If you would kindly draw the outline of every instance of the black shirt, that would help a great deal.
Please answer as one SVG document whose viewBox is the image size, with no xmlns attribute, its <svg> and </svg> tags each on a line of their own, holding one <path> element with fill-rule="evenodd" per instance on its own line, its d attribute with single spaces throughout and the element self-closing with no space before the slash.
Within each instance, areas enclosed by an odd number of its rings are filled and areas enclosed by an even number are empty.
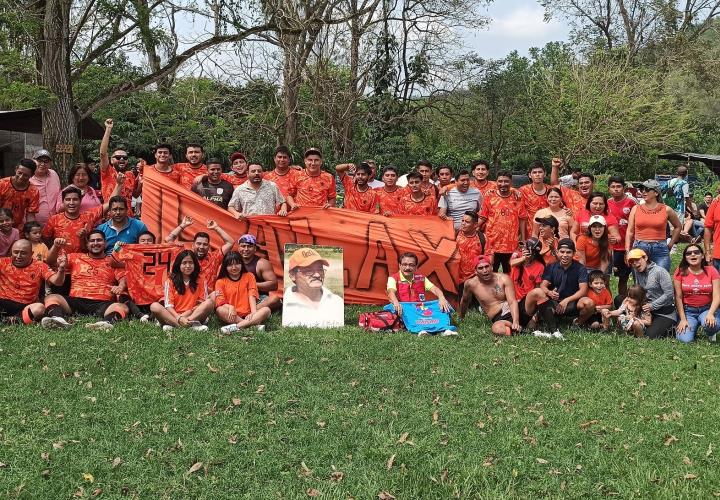
<svg viewBox="0 0 720 500">
<path fill-rule="evenodd" d="M 573 295 L 579 291 L 580 284 L 588 282 L 588 276 L 587 267 L 574 260 L 571 265 L 566 269 L 558 262 L 548 265 L 545 269 L 542 278 L 550 283 L 550 288 L 558 292 L 560 300 L 562 300 Z"/>
<path fill-rule="evenodd" d="M 223 179 L 217 184 L 211 184 L 208 180 L 204 180 L 199 184 L 193 185 L 192 190 L 193 191 L 212 203 L 222 208 L 227 209 L 234 190 L 233 185 Z"/>
</svg>

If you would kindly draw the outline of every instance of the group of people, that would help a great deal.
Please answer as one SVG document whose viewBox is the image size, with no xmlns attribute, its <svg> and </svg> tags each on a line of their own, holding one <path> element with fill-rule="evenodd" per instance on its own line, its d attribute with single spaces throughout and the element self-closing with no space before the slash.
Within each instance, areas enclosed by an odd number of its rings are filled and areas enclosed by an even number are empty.
<svg viewBox="0 0 720 500">
<path fill-rule="evenodd" d="M 700 327 L 712 338 L 720 327 L 716 319 L 720 296 L 720 244 L 720 214 L 713 199 L 703 210 L 704 246 L 695 239 L 684 251 L 679 268 L 670 276 L 670 252 L 684 232 L 686 207 L 694 208 L 687 194 L 687 171 L 683 166 L 670 189 L 679 196 L 676 209 L 663 203 L 663 190 L 655 180 L 643 182 L 642 201 L 627 195 L 623 177 L 610 176 L 606 193 L 596 189 L 594 175 L 577 171 L 562 177 L 563 161 L 553 158 L 548 183 L 545 165 L 537 160 L 527 169 L 530 183 L 515 189 L 511 172 L 500 170 L 492 181 L 488 162 L 477 160 L 467 170 L 455 171 L 443 164 L 435 170 L 428 161 L 419 161 L 411 172 L 400 177 L 397 168 L 386 165 L 377 181 L 375 161 L 336 165 L 335 172 L 344 192 L 344 208 L 391 217 L 412 215 L 435 216 L 454 223 L 459 264 L 459 318 L 463 318 L 475 300 L 492 321 L 492 332 L 507 336 L 529 326 L 537 336 L 562 337 L 557 317 L 571 317 L 576 325 L 608 330 L 613 323 L 637 336 L 662 337 L 674 330 L 679 340 L 691 341 Z M 67 187 L 62 188 L 49 151 L 42 150 L 17 165 L 14 176 L 0 180 L 0 256 L 0 312 L 48 326 L 67 326 L 66 315 L 77 313 L 100 316 L 97 328 L 111 328 L 113 323 L 129 316 L 155 319 L 167 329 L 183 326 L 204 330 L 207 318 L 214 313 L 229 329 L 261 325 L 283 303 L 271 264 L 257 255 L 257 243 L 251 234 L 236 242 L 212 220 L 205 225 L 225 242 L 220 250 L 211 250 L 207 231 L 195 232 L 191 249 L 176 252 L 161 298 L 135 293 L 133 260 L 123 255 L 129 244 L 156 245 L 156 238 L 136 215 L 145 172 L 150 169 L 221 207 L 240 219 L 253 215 L 286 215 L 299 207 L 336 207 L 336 177 L 324 170 L 322 153 L 314 147 L 304 151 L 304 167 L 294 166 L 287 146 L 275 149 L 273 170 L 267 171 L 240 152 L 232 153 L 227 174 L 218 158 L 205 161 L 202 145 L 187 144 L 184 163 L 174 162 L 172 147 L 163 143 L 154 149 L 155 164 L 140 161 L 132 170 L 126 150 L 108 151 L 114 122 L 108 118 L 100 149 L 100 176 L 81 163 L 70 171 Z M 186 217 L 159 245 L 174 246 L 180 234 L 196 222 Z M 428 282 L 426 290 L 440 294 L 442 310 L 449 306 L 438 288 Z M 609 293 L 610 274 L 618 276 L 617 293 Z M 401 295 L 388 284 L 390 303 L 396 303 Z M 94 177 L 99 177 L 100 190 L 91 186 Z"/>
</svg>

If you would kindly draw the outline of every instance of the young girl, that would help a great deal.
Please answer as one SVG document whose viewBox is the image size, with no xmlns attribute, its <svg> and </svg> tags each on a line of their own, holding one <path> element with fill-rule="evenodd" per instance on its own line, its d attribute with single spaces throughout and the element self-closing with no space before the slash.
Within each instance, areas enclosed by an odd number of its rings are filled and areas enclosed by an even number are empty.
<svg viewBox="0 0 720 500">
<path fill-rule="evenodd" d="M 628 289 L 627 296 L 621 305 L 619 309 L 612 311 L 606 309 L 602 311 L 603 321 L 603 327 L 608 330 L 611 318 L 617 318 L 618 325 L 622 330 L 633 333 L 637 337 L 643 337 L 646 329 L 650 325 L 652 320 L 651 313 L 643 311 L 643 306 L 647 301 L 646 292 L 640 285 L 634 285 Z"/>
<path fill-rule="evenodd" d="M 10 248 L 11 248 L 14 242 L 20 239 L 19 231 L 13 227 L 13 215 L 11 210 L 7 208 L 0 208 L 0 256 L 8 256 Z"/>
<path fill-rule="evenodd" d="M 45 262 L 47 258 L 48 250 L 47 246 L 42 242 L 41 229 L 41 225 L 37 222 L 34 221 L 30 222 L 26 222 L 23 228 L 24 237 L 31 242 L 32 246 L 33 259 L 41 262 Z"/>
<path fill-rule="evenodd" d="M 190 326 L 193 330 L 202 331 L 207 330 L 207 326 L 202 324 L 213 311 L 213 300 L 208 297 L 207 285 L 204 279 L 199 278 L 200 272 L 200 264 L 195 253 L 189 250 L 183 250 L 177 256 L 173 264 L 170 277 L 165 281 L 165 292 L 164 305 L 158 302 L 151 303 L 150 310 L 162 325 L 165 332 L 177 327 L 185 327 Z"/>
<path fill-rule="evenodd" d="M 601 270 L 605 275 L 609 275 L 612 258 L 612 250 L 610 247 L 606 221 L 604 217 L 600 215 L 594 215 L 590 217 L 588 228 L 588 233 L 578 237 L 576 244 L 576 254 L 579 262 L 587 267 L 588 272 L 595 270 Z"/>
<path fill-rule="evenodd" d="M 254 275 L 247 271 L 240 253 L 232 251 L 225 255 L 215 288 L 216 293 L 215 304 L 217 317 L 228 326 L 221 327 L 222 332 L 228 334 L 243 328 L 258 325 L 258 329 L 262 331 L 264 327 L 263 323 L 271 314 L 270 308 L 264 307 L 257 309 L 258 293 Z"/>
</svg>

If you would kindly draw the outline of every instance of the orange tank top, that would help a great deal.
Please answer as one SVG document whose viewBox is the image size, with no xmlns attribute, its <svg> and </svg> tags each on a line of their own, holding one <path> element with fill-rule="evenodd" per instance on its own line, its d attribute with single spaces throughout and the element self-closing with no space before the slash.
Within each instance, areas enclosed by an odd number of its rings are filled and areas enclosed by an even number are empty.
<svg viewBox="0 0 720 500">
<path fill-rule="evenodd" d="M 642 205 L 638 205 L 635 216 L 635 240 L 646 241 L 660 241 L 666 239 L 666 230 L 668 219 L 666 205 L 662 204 L 658 204 L 656 208 L 649 210 Z"/>
</svg>

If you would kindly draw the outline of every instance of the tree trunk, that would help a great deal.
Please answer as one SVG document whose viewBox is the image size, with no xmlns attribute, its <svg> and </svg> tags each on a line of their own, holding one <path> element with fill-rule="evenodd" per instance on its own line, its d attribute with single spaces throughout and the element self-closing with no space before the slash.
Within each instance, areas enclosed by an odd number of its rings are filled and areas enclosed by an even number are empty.
<svg viewBox="0 0 720 500">
<path fill-rule="evenodd" d="M 40 72 L 41 82 L 53 95 L 53 101 L 42 109 L 43 127 L 43 144 L 54 155 L 56 168 L 61 178 L 65 178 L 67 173 L 80 155 L 78 130 L 79 116 L 73 105 L 74 100 L 70 76 L 69 37 L 70 0 L 46 0 L 44 7 L 43 40 L 39 42 L 40 46 L 38 63 Z"/>
<path fill-rule="evenodd" d="M 283 140 L 285 145 L 292 146 L 296 144 L 299 124 L 298 115 L 299 97 L 301 81 L 301 70 L 296 52 L 297 42 L 297 35 L 282 35 L 288 38 L 294 38 L 294 44 L 291 40 L 287 45 L 283 44 L 284 53 L 283 70 L 283 106 L 285 118 L 285 122 Z"/>
</svg>

